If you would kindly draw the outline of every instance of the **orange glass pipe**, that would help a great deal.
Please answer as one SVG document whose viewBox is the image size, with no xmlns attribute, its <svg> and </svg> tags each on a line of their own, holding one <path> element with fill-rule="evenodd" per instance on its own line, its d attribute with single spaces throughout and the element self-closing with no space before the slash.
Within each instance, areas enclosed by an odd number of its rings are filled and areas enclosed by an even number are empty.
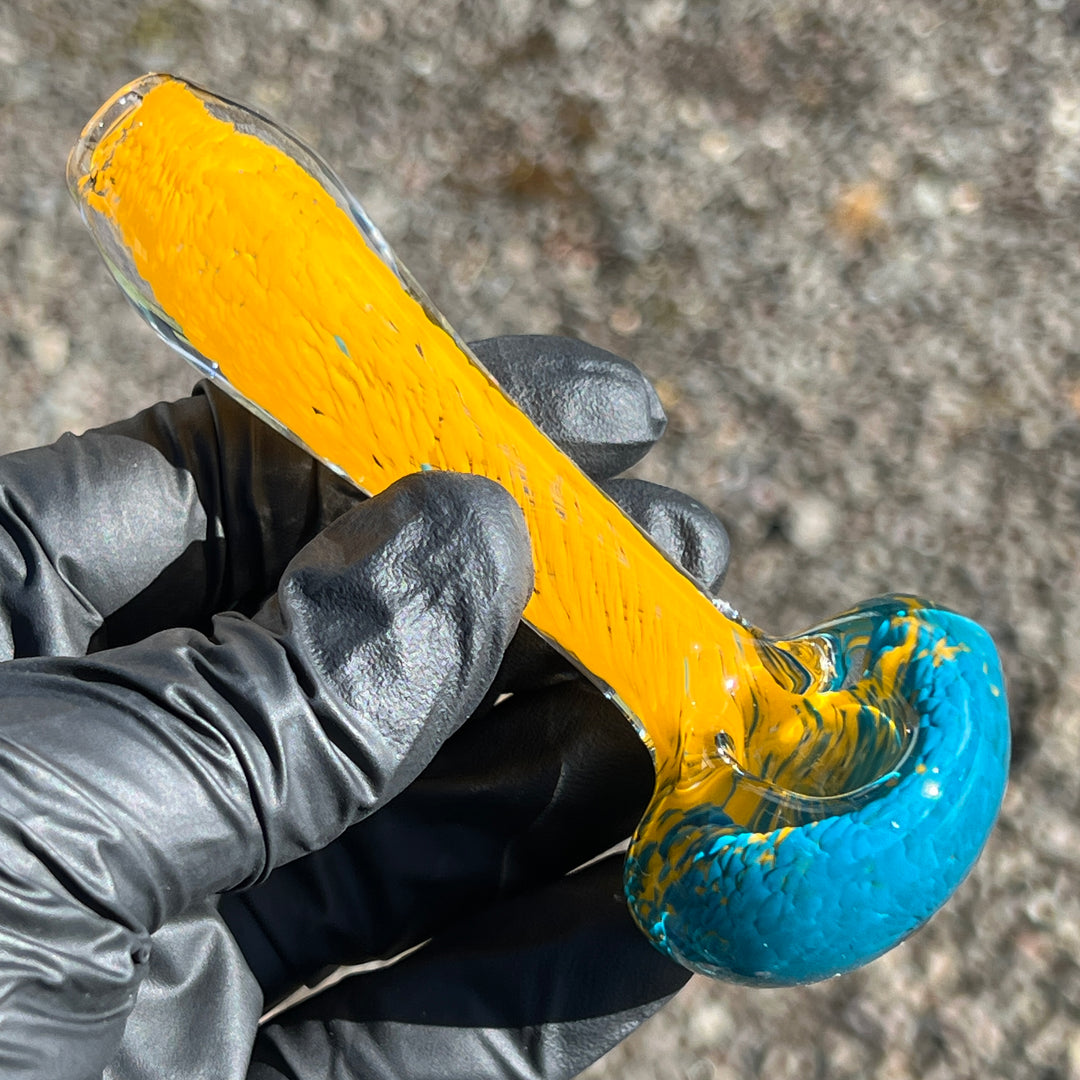
<svg viewBox="0 0 1080 1080">
<path fill-rule="evenodd" d="M 975 625 L 906 597 L 875 601 L 793 640 L 770 640 L 703 593 L 517 408 L 431 305 L 353 198 L 316 155 L 264 117 L 171 76 L 150 74 L 119 91 L 88 124 L 69 160 L 69 185 L 85 220 L 121 287 L 152 326 L 206 375 L 370 494 L 421 468 L 482 473 L 510 491 L 525 513 L 533 547 L 535 589 L 524 618 L 615 699 L 654 753 L 657 792 L 632 844 L 627 864 L 627 896 L 636 919 L 658 946 L 698 971 L 761 982 L 805 981 L 841 970 L 883 951 L 928 916 L 925 900 L 911 901 L 867 945 L 851 934 L 819 936 L 799 927 L 824 895 L 812 872 L 766 876 L 807 845 L 820 869 L 825 823 L 842 822 L 848 836 L 867 806 L 888 805 L 928 760 L 919 757 L 931 729 L 918 700 L 927 678 L 943 666 L 970 696 L 997 702 L 990 758 L 999 762 L 962 852 L 963 868 L 933 893 L 937 907 L 974 860 L 992 823 L 1004 782 L 1000 674 L 989 638 Z M 873 897 L 850 917 L 865 922 L 874 908 L 898 906 Z M 846 875 L 875 874 L 849 852 Z M 966 660 L 974 640 L 981 667 L 973 677 Z"/>
</svg>

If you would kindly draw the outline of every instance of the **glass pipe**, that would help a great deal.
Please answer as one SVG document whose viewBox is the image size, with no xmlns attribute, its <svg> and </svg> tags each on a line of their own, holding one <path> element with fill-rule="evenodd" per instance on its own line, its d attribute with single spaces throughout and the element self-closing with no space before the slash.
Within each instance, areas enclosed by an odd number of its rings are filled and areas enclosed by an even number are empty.
<svg viewBox="0 0 1080 1080">
<path fill-rule="evenodd" d="M 908 597 L 881 597 L 790 640 L 770 639 L 699 588 L 516 407 L 429 302 L 353 197 L 314 154 L 268 119 L 169 75 L 148 75 L 123 88 L 91 119 L 69 159 L 68 185 L 118 284 L 157 332 L 207 376 L 369 494 L 407 474 L 429 468 L 481 473 L 508 488 L 525 513 L 533 545 L 535 590 L 524 614 L 528 623 L 570 658 L 620 706 L 653 753 L 657 787 L 625 859 L 625 891 L 634 919 L 659 948 L 698 972 L 766 985 L 809 981 L 855 967 L 899 942 L 942 904 L 973 864 L 992 826 L 1003 793 L 1008 757 L 1008 721 L 1000 667 L 988 634 L 967 619 Z"/>
</svg>

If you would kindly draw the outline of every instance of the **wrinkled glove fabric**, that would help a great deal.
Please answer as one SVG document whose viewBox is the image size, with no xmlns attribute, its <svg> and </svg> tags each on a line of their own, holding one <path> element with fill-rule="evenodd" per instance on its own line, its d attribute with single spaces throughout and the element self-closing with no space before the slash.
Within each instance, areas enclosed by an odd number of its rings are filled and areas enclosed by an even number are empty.
<svg viewBox="0 0 1080 1080">
<path fill-rule="evenodd" d="M 652 790 L 646 750 L 612 706 L 518 620 L 533 578 L 522 515 L 502 489 L 482 478 L 425 472 L 369 501 L 218 391 L 206 390 L 118 424 L 0 459 L 0 583 L 0 1074 L 15 1078 L 143 1080 L 165 1076 L 310 1080 L 325 1077 L 570 1077 L 613 1045 L 686 980 L 634 930 L 620 895 L 618 859 L 566 876 L 628 834 Z M 650 386 L 627 362 L 577 342 L 531 337 L 478 343 L 478 355 L 550 435 L 587 467 L 695 578 L 714 588 L 727 565 L 727 537 L 712 515 L 687 497 L 640 481 L 611 480 L 643 454 L 663 431 L 663 413 Z M 395 965 L 346 980 L 258 1026 L 262 1011 L 338 966 L 393 956 L 427 942 Z"/>
</svg>

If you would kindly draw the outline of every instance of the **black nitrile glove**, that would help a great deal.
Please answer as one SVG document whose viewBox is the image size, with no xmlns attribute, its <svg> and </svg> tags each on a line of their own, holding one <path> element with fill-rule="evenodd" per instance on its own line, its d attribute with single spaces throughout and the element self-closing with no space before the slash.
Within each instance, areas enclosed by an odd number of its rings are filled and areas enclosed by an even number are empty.
<svg viewBox="0 0 1080 1080">
<path fill-rule="evenodd" d="M 622 899 L 617 858 L 565 875 L 627 834 L 652 790 L 650 761 L 629 724 L 518 621 L 532 582 L 522 515 L 500 487 L 479 478 L 432 472 L 409 478 L 368 501 L 229 399 L 211 390 L 92 434 L 0 459 L 0 890 L 0 1076 L 15 1078 L 191 1078 L 568 1077 L 580 1071 L 658 1007 L 686 978 L 634 929 Z M 477 353 L 542 426 L 598 478 L 617 473 L 643 454 L 664 427 L 656 397 L 630 365 L 576 342 L 527 337 L 480 343 Z M 700 579 L 715 584 L 728 557 L 724 530 L 692 500 L 653 485 L 617 480 L 610 489 Z M 394 955 L 429 942 L 390 968 L 351 977 L 257 1026 L 262 1010 L 336 967 Z"/>
</svg>

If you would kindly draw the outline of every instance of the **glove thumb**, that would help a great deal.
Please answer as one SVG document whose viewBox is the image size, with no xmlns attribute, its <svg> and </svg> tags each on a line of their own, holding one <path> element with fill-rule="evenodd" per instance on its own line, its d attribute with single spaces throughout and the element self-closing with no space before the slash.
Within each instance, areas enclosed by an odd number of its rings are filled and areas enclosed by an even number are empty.
<svg viewBox="0 0 1080 1080">
<path fill-rule="evenodd" d="M 171 629 L 132 645 L 84 657 L 22 660 L 0 665 L 0 867 L 0 1001 L 0 1076 L 56 1079 L 98 1077 L 116 1048 L 152 949 L 151 932 L 206 897 L 258 881 L 279 865 L 328 842 L 409 784 L 485 695 L 528 597 L 532 581 L 527 532 L 520 512 L 506 491 L 482 478 L 433 473 L 408 478 L 344 514 L 291 562 L 274 599 L 252 620 L 233 613 L 216 617 L 211 635 Z"/>
</svg>

